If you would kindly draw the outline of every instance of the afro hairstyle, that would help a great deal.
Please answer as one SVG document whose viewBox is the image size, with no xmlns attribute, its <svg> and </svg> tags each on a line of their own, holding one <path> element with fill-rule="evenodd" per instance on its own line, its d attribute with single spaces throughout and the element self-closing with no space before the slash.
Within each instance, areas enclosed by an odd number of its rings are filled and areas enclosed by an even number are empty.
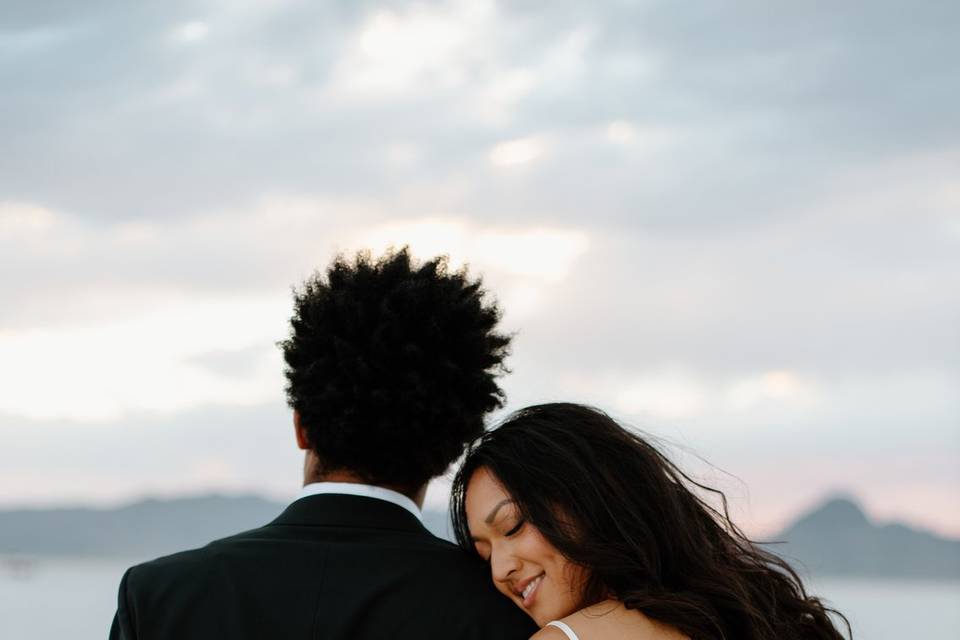
<svg viewBox="0 0 960 640">
<path fill-rule="evenodd" d="M 485 414 L 503 405 L 504 395 L 495 378 L 504 372 L 511 336 L 494 332 L 501 314 L 495 302 L 485 303 L 480 279 L 470 280 L 465 269 L 451 274 L 444 256 L 417 265 L 406 247 L 373 260 L 367 252 L 359 252 L 351 261 L 339 255 L 324 273 L 317 272 L 295 292 L 289 339 L 280 342 L 286 364 L 288 406 L 298 412 L 310 446 L 320 460 L 322 473 L 346 469 L 371 484 L 415 489 L 446 470 L 462 453 L 466 444 L 483 434 Z"/>
</svg>

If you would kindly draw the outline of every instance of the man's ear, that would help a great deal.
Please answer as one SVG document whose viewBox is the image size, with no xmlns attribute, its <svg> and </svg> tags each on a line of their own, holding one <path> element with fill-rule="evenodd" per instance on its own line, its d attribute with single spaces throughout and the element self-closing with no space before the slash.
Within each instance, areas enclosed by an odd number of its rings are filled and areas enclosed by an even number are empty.
<svg viewBox="0 0 960 640">
<path fill-rule="evenodd" d="M 295 410 L 293 412 L 293 421 L 295 429 L 296 439 L 298 447 L 302 450 L 309 450 L 310 446 L 306 431 L 301 422 L 299 411 Z"/>
</svg>

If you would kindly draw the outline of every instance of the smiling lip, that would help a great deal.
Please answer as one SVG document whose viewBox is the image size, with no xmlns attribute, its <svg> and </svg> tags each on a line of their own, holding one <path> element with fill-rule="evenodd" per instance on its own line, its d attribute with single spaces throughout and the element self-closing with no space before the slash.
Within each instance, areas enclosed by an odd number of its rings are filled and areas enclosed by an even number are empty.
<svg viewBox="0 0 960 640">
<path fill-rule="evenodd" d="M 518 594 L 521 599 L 522 603 L 525 608 L 529 608 L 535 600 L 535 597 L 541 583 L 546 574 L 542 573 L 522 583 L 517 585 Z"/>
</svg>

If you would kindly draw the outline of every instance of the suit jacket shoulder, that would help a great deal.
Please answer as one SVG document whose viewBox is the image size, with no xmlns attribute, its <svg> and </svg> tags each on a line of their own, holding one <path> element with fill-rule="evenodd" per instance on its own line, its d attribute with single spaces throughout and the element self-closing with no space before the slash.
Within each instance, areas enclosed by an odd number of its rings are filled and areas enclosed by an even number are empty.
<svg viewBox="0 0 960 640">
<path fill-rule="evenodd" d="M 493 588 L 486 565 L 455 546 L 430 534 L 414 517 L 395 505 L 368 498 L 326 495 L 299 500 L 271 524 L 210 543 L 204 547 L 167 556 L 131 567 L 122 580 L 112 638 L 151 640 L 194 638 L 313 638 L 362 640 L 366 638 L 527 638 L 536 630 L 529 618 Z"/>
</svg>

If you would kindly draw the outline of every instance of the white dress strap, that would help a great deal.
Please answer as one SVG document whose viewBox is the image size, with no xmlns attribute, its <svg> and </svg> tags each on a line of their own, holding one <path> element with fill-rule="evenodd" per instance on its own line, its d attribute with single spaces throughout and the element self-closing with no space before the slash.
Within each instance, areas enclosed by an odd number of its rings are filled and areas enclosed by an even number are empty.
<svg viewBox="0 0 960 640">
<path fill-rule="evenodd" d="M 555 627 L 559 629 L 571 640 L 579 640 L 577 634 L 565 623 L 561 621 L 552 621 L 548 622 L 546 626 L 551 626 Z"/>
</svg>

